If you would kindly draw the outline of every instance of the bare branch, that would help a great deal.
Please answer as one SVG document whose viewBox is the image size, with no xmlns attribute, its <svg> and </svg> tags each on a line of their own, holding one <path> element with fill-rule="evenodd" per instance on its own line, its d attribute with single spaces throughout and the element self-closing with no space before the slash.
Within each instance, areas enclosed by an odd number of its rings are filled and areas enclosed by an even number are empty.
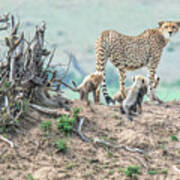
<svg viewBox="0 0 180 180">
<path fill-rule="evenodd" d="M 49 67 L 51 63 L 54 56 L 55 50 L 57 49 L 54 48 L 48 61 L 48 63 L 45 70 L 44 69 L 44 74 L 45 74 Z"/>
<path fill-rule="evenodd" d="M 18 22 L 15 26 L 14 23 L 14 19 L 13 21 L 14 17 L 12 20 L 12 25 L 13 23 L 12 27 L 11 36 L 13 36 L 17 34 L 19 28 L 20 22 L 19 20 Z"/>
<path fill-rule="evenodd" d="M 77 88 L 74 88 L 64 82 L 60 79 L 56 79 L 56 80 L 53 81 L 56 82 L 60 82 L 58 83 L 62 84 L 73 91 L 76 92 L 78 91 Z"/>
</svg>

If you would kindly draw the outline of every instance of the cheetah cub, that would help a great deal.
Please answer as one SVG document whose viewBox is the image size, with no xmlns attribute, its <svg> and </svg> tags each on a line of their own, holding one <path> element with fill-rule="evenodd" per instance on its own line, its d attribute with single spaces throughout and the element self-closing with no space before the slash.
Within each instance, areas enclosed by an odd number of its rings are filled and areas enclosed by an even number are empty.
<svg viewBox="0 0 180 180">
<path fill-rule="evenodd" d="M 118 103 L 122 103 L 123 99 L 120 91 L 119 91 L 114 95 L 114 99 L 113 99 L 115 103 L 118 102 Z M 155 80 L 153 84 L 153 88 L 155 91 L 157 87 L 158 87 L 160 79 L 160 77 L 156 76 L 155 75 Z M 125 89 L 127 95 L 128 90 L 129 92 L 130 87 L 129 87 Z"/>
<path fill-rule="evenodd" d="M 122 105 L 120 108 L 121 112 L 125 114 L 128 119 L 132 121 L 133 119 L 131 115 L 136 112 L 138 112 L 139 115 L 142 111 L 142 102 L 145 94 L 147 94 L 148 85 L 147 80 L 144 76 L 140 75 L 138 75 L 134 77 L 133 80 L 134 81 L 132 85 L 129 89 L 127 93 L 127 95 L 125 99 L 123 100 Z"/>
<path fill-rule="evenodd" d="M 98 103 L 99 102 L 100 94 L 100 85 L 103 79 L 103 74 L 100 72 L 95 72 L 90 74 L 89 74 L 77 88 L 77 86 L 75 82 L 73 80 L 72 82 L 75 88 L 75 92 L 76 91 L 80 93 L 80 99 L 86 101 L 88 105 L 89 103 L 88 97 L 90 92 L 93 92 L 93 98 L 95 103 Z"/>
</svg>

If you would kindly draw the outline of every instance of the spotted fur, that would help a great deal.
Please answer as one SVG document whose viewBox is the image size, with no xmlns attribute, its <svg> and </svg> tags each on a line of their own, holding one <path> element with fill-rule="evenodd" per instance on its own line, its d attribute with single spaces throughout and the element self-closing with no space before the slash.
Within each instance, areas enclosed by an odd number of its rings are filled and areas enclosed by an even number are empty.
<svg viewBox="0 0 180 180">
<path fill-rule="evenodd" d="M 179 29 L 180 22 L 173 22 L 167 21 L 169 22 L 159 22 L 159 27 L 154 29 L 149 29 L 145 31 L 141 34 L 136 36 L 128 36 L 120 33 L 113 30 L 110 30 L 102 32 L 97 40 L 96 45 L 96 70 L 103 73 L 103 79 L 102 88 L 103 94 L 106 100 L 107 104 L 114 103 L 114 102 L 107 92 L 105 78 L 105 68 L 108 58 L 117 69 L 118 69 L 120 78 L 120 90 L 123 100 L 126 96 L 125 87 L 125 83 L 126 75 L 127 71 L 130 71 L 138 69 L 142 67 L 147 67 L 149 74 L 149 80 L 150 92 L 154 93 L 153 92 L 154 75 L 155 75 L 157 67 L 158 66 L 163 49 L 167 44 L 170 39 L 170 37 L 177 33 Z"/>
<path fill-rule="evenodd" d="M 81 100 L 85 100 L 88 104 L 89 103 L 88 101 L 88 97 L 90 92 L 94 92 L 93 93 L 94 102 L 97 103 L 101 100 L 99 100 L 100 98 L 100 90 L 99 92 L 100 85 L 103 79 L 103 76 L 101 72 L 96 72 L 92 73 L 85 77 L 85 78 L 81 84 L 77 87 L 75 82 L 73 80 L 72 82 L 76 89 L 74 90 L 80 93 L 80 98 Z"/>
</svg>

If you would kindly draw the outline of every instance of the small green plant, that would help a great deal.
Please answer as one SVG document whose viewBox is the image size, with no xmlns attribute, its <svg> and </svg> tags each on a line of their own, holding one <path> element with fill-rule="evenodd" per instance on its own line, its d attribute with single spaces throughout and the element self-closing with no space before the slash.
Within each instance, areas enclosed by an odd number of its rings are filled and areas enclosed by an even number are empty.
<svg viewBox="0 0 180 180">
<path fill-rule="evenodd" d="M 76 166 L 77 168 L 77 164 L 73 162 L 73 163 L 68 164 L 66 165 L 66 169 L 70 169 L 71 170 L 75 168 Z"/>
<path fill-rule="evenodd" d="M 77 117 L 80 112 L 80 108 L 75 108 L 73 109 L 73 113 L 72 117 L 70 117 L 67 115 L 63 115 L 57 119 L 57 128 L 62 131 L 66 134 L 68 134 L 72 131 L 73 127 L 74 123 L 75 124 Z"/>
<path fill-rule="evenodd" d="M 132 176 L 140 174 L 140 166 L 128 166 L 128 167 L 124 169 L 120 168 L 119 171 L 119 172 L 123 172 L 127 177 L 134 177 Z"/>
<path fill-rule="evenodd" d="M 116 172 L 114 170 L 110 170 L 108 174 L 111 175 L 112 175 Z"/>
<path fill-rule="evenodd" d="M 1 126 L 0 124 L 0 134 L 5 133 L 9 133 L 13 131 L 13 126 L 3 125 Z"/>
<path fill-rule="evenodd" d="M 0 92 L 8 90 L 6 89 L 8 88 L 11 86 L 11 82 L 7 81 L 6 81 L 1 85 L 0 90 Z"/>
<path fill-rule="evenodd" d="M 163 174 L 168 174 L 168 170 L 166 169 L 162 169 L 161 172 Z"/>
<path fill-rule="evenodd" d="M 148 173 L 150 175 L 163 174 L 167 174 L 168 173 L 167 169 L 163 169 L 159 170 L 151 169 L 153 170 L 149 170 Z"/>
<path fill-rule="evenodd" d="M 178 149 L 178 153 L 180 156 L 180 149 Z"/>
<path fill-rule="evenodd" d="M 68 147 L 65 140 L 64 139 L 60 139 L 56 141 L 56 146 L 59 152 L 66 152 L 68 148 Z"/>
<path fill-rule="evenodd" d="M 170 136 L 172 141 L 179 141 L 179 139 L 176 135 L 172 135 Z"/>
<path fill-rule="evenodd" d="M 112 158 L 114 156 L 112 152 L 110 151 L 108 151 L 108 157 Z"/>
<path fill-rule="evenodd" d="M 57 128 L 67 134 L 69 134 L 72 130 L 73 126 L 75 122 L 75 119 L 73 118 L 71 118 L 67 115 L 63 115 L 57 119 Z"/>
<path fill-rule="evenodd" d="M 150 175 L 152 175 L 159 174 L 157 170 L 149 170 L 148 173 Z"/>
<path fill-rule="evenodd" d="M 37 180 L 34 178 L 32 178 L 34 177 L 30 174 L 27 174 L 26 180 Z"/>
<path fill-rule="evenodd" d="M 26 99 L 24 101 L 23 108 L 24 112 L 27 112 L 28 107 L 29 103 L 30 100 Z"/>
<path fill-rule="evenodd" d="M 50 120 L 48 121 L 43 121 L 41 124 L 40 129 L 46 133 L 46 135 L 49 135 L 49 133 L 51 130 L 52 126 L 52 122 Z"/>
<path fill-rule="evenodd" d="M 80 113 L 81 109 L 76 107 L 77 108 L 73 108 L 73 117 L 76 118 L 77 118 L 78 114 Z"/>
</svg>

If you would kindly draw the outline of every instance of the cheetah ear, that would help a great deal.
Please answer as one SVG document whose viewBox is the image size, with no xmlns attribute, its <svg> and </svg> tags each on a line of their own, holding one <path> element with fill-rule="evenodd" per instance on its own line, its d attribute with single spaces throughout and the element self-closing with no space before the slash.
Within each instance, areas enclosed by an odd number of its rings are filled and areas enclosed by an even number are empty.
<svg viewBox="0 0 180 180">
<path fill-rule="evenodd" d="M 158 22 L 160 28 L 165 22 L 164 21 L 159 21 L 161 22 Z"/>
<path fill-rule="evenodd" d="M 180 28 L 180 21 L 176 21 L 176 23 Z"/>
</svg>

